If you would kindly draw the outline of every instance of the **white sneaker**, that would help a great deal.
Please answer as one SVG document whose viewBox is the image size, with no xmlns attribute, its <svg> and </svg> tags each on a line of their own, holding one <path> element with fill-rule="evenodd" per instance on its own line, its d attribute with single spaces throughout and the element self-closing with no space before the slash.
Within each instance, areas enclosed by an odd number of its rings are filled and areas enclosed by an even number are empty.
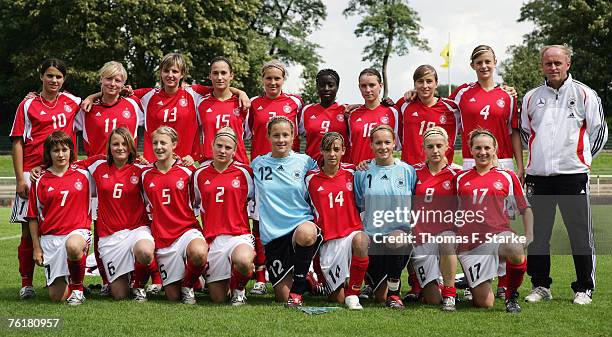
<svg viewBox="0 0 612 337">
<path fill-rule="evenodd" d="M 267 294 L 267 290 L 266 283 L 262 282 L 256 282 L 250 292 L 251 295 L 263 295 Z"/>
<path fill-rule="evenodd" d="M 473 296 L 469 288 L 465 288 L 467 289 L 464 289 L 463 298 L 464 301 L 471 301 L 473 300 Z"/>
<path fill-rule="evenodd" d="M 110 286 L 109 284 L 103 284 L 101 287 L 99 295 L 103 297 L 106 297 L 111 295 L 111 291 Z"/>
<path fill-rule="evenodd" d="M 22 300 L 34 298 L 36 296 L 36 292 L 34 287 L 32 286 L 25 286 L 21 288 L 19 293 L 20 297 Z"/>
<path fill-rule="evenodd" d="M 147 286 L 146 291 L 146 292 L 151 294 L 156 295 L 160 293 L 162 289 L 162 285 L 160 284 L 151 284 Z"/>
<path fill-rule="evenodd" d="M 132 292 L 134 296 L 134 301 L 141 303 L 147 301 L 147 294 L 144 288 L 134 288 L 133 287 Z"/>
<path fill-rule="evenodd" d="M 574 295 L 573 303 L 575 304 L 582 305 L 592 304 L 592 299 L 587 292 L 576 292 Z"/>
<path fill-rule="evenodd" d="M 363 310 L 363 308 L 361 304 L 360 305 L 359 297 L 356 295 L 349 295 L 351 296 L 346 296 L 344 301 L 346 306 L 349 310 Z"/>
<path fill-rule="evenodd" d="M 235 289 L 234 291 L 233 289 L 233 294 L 231 299 L 230 301 L 232 306 L 240 306 L 246 304 L 246 300 L 245 289 L 241 290 Z"/>
<path fill-rule="evenodd" d="M 552 300 L 553 297 L 549 288 L 541 287 L 543 286 L 539 286 L 534 288 L 533 288 L 530 294 L 525 297 L 525 301 L 527 302 L 534 303 L 536 302 Z"/>
<path fill-rule="evenodd" d="M 192 305 L 196 304 L 196 301 L 194 292 L 193 288 L 183 287 L 181 287 L 181 300 L 183 304 L 187 304 Z"/>
<path fill-rule="evenodd" d="M 85 299 L 83 292 L 79 290 L 73 290 L 67 300 L 68 305 L 76 306 L 84 303 Z"/>
<path fill-rule="evenodd" d="M 442 302 L 441 309 L 443 311 L 456 311 L 456 304 L 455 297 L 444 297 Z"/>
</svg>

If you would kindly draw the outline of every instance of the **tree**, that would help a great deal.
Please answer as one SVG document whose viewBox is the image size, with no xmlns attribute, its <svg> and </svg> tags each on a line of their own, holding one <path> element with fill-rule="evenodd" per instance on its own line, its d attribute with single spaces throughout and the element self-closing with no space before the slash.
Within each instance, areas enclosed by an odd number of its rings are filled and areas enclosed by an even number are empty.
<svg viewBox="0 0 612 337">
<path fill-rule="evenodd" d="M 538 49 L 532 46 L 524 45 L 518 45 L 516 46 L 510 46 L 507 51 L 512 57 L 501 63 L 500 72 L 506 84 L 515 88 L 518 94 L 520 104 L 522 97 L 531 89 L 543 83 L 543 78 L 542 71 L 540 66 Z"/>
<path fill-rule="evenodd" d="M 384 87 L 384 97 L 388 96 L 388 85 L 387 66 L 389 58 L 392 54 L 403 56 L 408 54 L 410 45 L 422 50 L 430 50 L 427 40 L 419 37 L 421 27 L 418 13 L 408 6 L 407 2 L 400 0 L 351 0 L 343 13 L 346 16 L 359 15 L 364 16 L 354 32 L 357 37 L 366 36 L 370 38 L 370 43 L 364 49 L 363 61 L 372 61 L 375 67 L 382 67 L 382 71 Z"/>
</svg>

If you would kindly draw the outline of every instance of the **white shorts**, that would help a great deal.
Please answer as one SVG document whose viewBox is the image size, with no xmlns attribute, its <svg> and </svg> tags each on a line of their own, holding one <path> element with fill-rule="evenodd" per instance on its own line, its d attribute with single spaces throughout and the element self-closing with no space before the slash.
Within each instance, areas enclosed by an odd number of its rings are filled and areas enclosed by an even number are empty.
<svg viewBox="0 0 612 337">
<path fill-rule="evenodd" d="M 96 221 L 97 219 L 98 200 L 98 197 L 96 196 L 90 198 L 90 206 L 92 217 L 92 221 Z"/>
<path fill-rule="evenodd" d="M 459 253 L 458 258 L 461 264 L 469 286 L 473 288 L 486 281 L 492 280 L 497 274 L 499 259 L 498 253 L 499 247 L 499 243 L 484 243 L 471 250 Z"/>
<path fill-rule="evenodd" d="M 86 245 L 84 253 L 87 254 L 91 243 L 91 234 L 90 230 L 84 229 L 77 229 L 66 235 L 44 235 L 40 237 L 40 242 L 43 253 L 43 257 L 46 281 L 47 286 L 51 285 L 56 278 L 63 277 L 68 281 L 67 278 L 69 271 L 67 263 L 67 258 L 66 243 L 69 237 L 76 235 L 82 236 L 86 243 Z"/>
<path fill-rule="evenodd" d="M 107 274 L 108 279 L 111 283 L 121 276 L 134 270 L 135 259 L 133 250 L 136 243 L 141 240 L 148 240 L 154 243 L 149 226 L 142 226 L 131 230 L 127 229 L 116 232 L 108 236 L 99 238 L 98 247 L 99 253 L 104 265 L 103 269 Z"/>
<path fill-rule="evenodd" d="M 191 229 L 186 232 L 168 247 L 156 250 L 156 257 L 162 279 L 162 284 L 165 286 L 183 279 L 185 270 L 186 251 L 187 247 L 192 240 L 199 238 L 205 240 L 200 230 L 196 229 Z"/>
<path fill-rule="evenodd" d="M 350 265 L 352 257 L 352 243 L 354 236 L 362 231 L 354 231 L 345 237 L 323 242 L 321 246 L 320 251 L 320 265 L 328 287 L 332 292 L 344 285 L 350 274 Z"/>
<path fill-rule="evenodd" d="M 416 273 L 420 286 L 424 287 L 431 282 L 438 279 L 441 275 L 441 272 L 439 266 L 439 244 L 432 242 L 428 242 L 423 244 L 413 247 L 411 262 Z M 436 235 L 437 236 L 455 236 L 455 233 L 449 231 L 445 231 Z"/>
<path fill-rule="evenodd" d="M 232 271 L 232 264 L 231 257 L 235 248 L 242 243 L 248 245 L 254 250 L 254 238 L 252 234 L 244 234 L 239 236 L 223 235 L 217 236 L 209 246 L 208 259 L 208 269 L 206 272 L 206 282 L 210 283 L 223 280 L 230 279 Z"/>
<path fill-rule="evenodd" d="M 28 211 L 28 198 L 21 198 L 16 192 L 15 197 L 13 204 L 10 220 L 11 223 L 27 223 L 28 221 L 26 218 Z M 30 172 L 24 172 L 24 178 L 29 191 L 30 187 L 31 189 Z"/>
</svg>

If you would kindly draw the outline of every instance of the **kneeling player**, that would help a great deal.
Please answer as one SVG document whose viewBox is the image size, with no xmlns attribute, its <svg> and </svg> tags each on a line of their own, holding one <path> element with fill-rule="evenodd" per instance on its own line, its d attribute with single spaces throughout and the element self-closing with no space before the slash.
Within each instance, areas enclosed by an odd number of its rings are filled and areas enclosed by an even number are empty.
<svg viewBox="0 0 612 337">
<path fill-rule="evenodd" d="M 195 199 L 204 225 L 204 235 L 210 246 L 208 254 L 208 269 L 206 273 L 206 280 L 211 298 L 216 303 L 227 301 L 229 292 L 232 293 L 231 304 L 236 306 L 246 304 L 245 285 L 249 280 L 254 268 L 253 261 L 255 253 L 254 248 L 254 239 L 250 231 L 246 205 L 248 200 L 255 194 L 251 168 L 233 159 L 236 152 L 238 140 L 234 131 L 229 127 L 223 127 L 216 134 L 212 143 L 213 161 L 199 168 L 194 174 Z"/>
<path fill-rule="evenodd" d="M 67 298 L 68 305 L 81 305 L 85 300 L 83 293 L 83 280 L 85 272 L 85 261 L 91 240 L 91 214 L 89 206 L 90 194 L 90 174 L 85 170 L 69 168 L 76 157 L 72 140 L 68 135 L 61 131 L 55 131 L 44 141 L 44 163 L 47 168 L 30 189 L 28 216 L 34 249 L 34 259 L 37 265 L 44 266 L 51 301 L 58 302 Z"/>
<path fill-rule="evenodd" d="M 181 300 L 184 304 L 196 304 L 193 286 L 205 269 L 208 250 L 208 246 L 203 236 L 193 208 L 193 187 L 191 183 L 192 169 L 181 166 L 179 160 L 174 158 L 173 151 L 177 147 L 178 137 L 176 131 L 169 126 L 161 126 L 152 133 L 154 151 L 157 159 L 152 168 L 145 170 L 142 175 L 142 182 L 146 204 L 149 208 L 153 219 L 151 226 L 151 231 L 155 241 L 156 248 L 155 252 L 166 296 L 171 301 Z"/>
<path fill-rule="evenodd" d="M 341 164 L 341 159 L 345 152 L 344 140 L 338 132 L 327 132 L 323 138 L 321 144 L 321 151 L 323 159 L 323 167 L 309 172 L 306 178 L 306 182 L 312 205 L 315 211 L 315 223 L 322 229 L 324 240 L 320 252 L 320 261 L 322 272 L 330 292 L 329 300 L 344 304 L 350 309 L 358 310 L 362 309 L 358 296 L 367 268 L 369 259 L 367 253 L 369 238 L 362 230 L 363 226 L 357 209 L 353 190 L 353 165 Z M 344 286 L 348 277 L 348 286 Z"/>
<path fill-rule="evenodd" d="M 518 313 L 521 309 L 518 303 L 518 289 L 521 285 L 526 268 L 524 249 L 533 239 L 533 216 L 525 197 L 518 178 L 512 171 L 496 167 L 497 140 L 488 130 L 477 129 L 470 133 L 469 147 L 476 164 L 473 169 L 463 171 L 457 175 L 455 184 L 460 203 L 460 209 L 475 213 L 473 221 L 468 222 L 467 215 L 465 224 L 458 229 L 458 234 L 468 239 L 466 243 L 461 243 L 458 247 L 460 260 L 472 291 L 474 306 L 488 308 L 493 307 L 494 297 L 491 286 L 491 279 L 496 276 L 500 255 L 506 258 L 507 287 L 506 294 L 506 311 L 510 313 Z M 525 230 L 525 237 L 517 237 L 510 226 L 506 208 L 507 202 L 515 202 L 521 214 Z"/>
</svg>

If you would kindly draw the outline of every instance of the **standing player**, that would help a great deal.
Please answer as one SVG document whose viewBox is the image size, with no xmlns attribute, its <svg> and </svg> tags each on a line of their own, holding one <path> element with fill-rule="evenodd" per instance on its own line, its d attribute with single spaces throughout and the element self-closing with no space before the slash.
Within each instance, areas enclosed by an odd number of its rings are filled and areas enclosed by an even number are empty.
<svg viewBox="0 0 612 337">
<path fill-rule="evenodd" d="M 306 136 L 306 153 L 320 164 L 322 161 L 322 156 L 320 148 L 322 139 L 327 132 L 336 132 L 342 135 L 343 139 L 348 139 L 348 129 L 345 117 L 345 106 L 335 102 L 340 80 L 338 73 L 331 69 L 323 69 L 318 72 L 316 78 L 317 93 L 320 99 L 320 103 L 314 103 L 304 106 L 301 114 L 299 126 L 300 133 Z M 345 159 L 349 158 L 350 149 L 346 149 L 345 154 Z"/>
<path fill-rule="evenodd" d="M 320 259 L 322 274 L 331 293 L 329 300 L 340 303 L 344 303 L 350 310 L 362 310 L 358 295 L 368 266 L 369 259 L 367 253 L 369 238 L 362 230 L 363 226 L 356 205 L 353 189 L 353 166 L 348 164 L 341 164 L 341 159 L 345 153 L 344 139 L 341 134 L 334 132 L 327 132 L 323 138 L 320 146 L 323 157 L 323 165 L 321 169 L 310 171 L 305 179 L 315 215 L 315 223 L 321 228 L 325 242 L 321 245 Z"/>
<path fill-rule="evenodd" d="M 85 272 L 85 261 L 91 238 L 90 228 L 91 224 L 91 214 L 89 205 L 90 193 L 90 174 L 84 170 L 70 168 L 70 163 L 75 160 L 74 143 L 69 135 L 61 131 L 55 131 L 45 139 L 43 150 L 43 162 L 47 169 L 35 182 L 29 192 L 29 207 L 27 216 L 33 243 L 33 256 L 37 265 L 44 266 L 51 301 L 58 302 L 67 298 L 68 305 L 81 305 L 85 300 L 83 293 L 83 280 Z M 66 275 L 69 281 L 67 285 Z"/>
<path fill-rule="evenodd" d="M 171 302 L 181 299 L 184 304 L 196 304 L 193 286 L 204 271 L 206 264 L 208 246 L 203 236 L 193 208 L 193 192 L 191 183 L 192 169 L 179 165 L 179 160 L 174 159 L 173 152 L 179 141 L 176 131 L 169 126 L 161 126 L 152 133 L 153 147 L 157 160 L 150 169 L 145 170 L 142 174 L 142 180 L 145 202 L 152 216 L 151 232 L 155 240 L 156 255 L 166 296 Z"/>
<path fill-rule="evenodd" d="M 285 65 L 276 59 L 263 64 L 261 71 L 262 77 L 262 83 L 265 95 L 252 98 L 244 137 L 252 141 L 250 156 L 253 161 L 258 156 L 267 154 L 272 150 L 268 136 L 268 123 L 274 116 L 283 116 L 289 119 L 293 125 L 294 130 L 298 129 L 299 116 L 303 103 L 299 96 L 283 92 L 282 88 L 287 74 Z M 260 238 L 258 215 L 252 209 L 253 227 L 253 233 L 255 240 L 256 255 L 255 259 L 256 271 L 256 282 L 250 293 L 260 295 L 267 293 L 265 270 L 264 264 L 266 260 L 262 242 Z M 295 136 L 292 144 L 293 150 L 299 152 L 299 138 Z"/>
<path fill-rule="evenodd" d="M 254 267 L 253 260 L 255 255 L 254 246 L 254 239 L 251 234 L 247 210 L 247 201 L 253 197 L 254 193 L 253 175 L 251 168 L 234 160 L 238 144 L 238 137 L 230 127 L 223 127 L 216 134 L 213 140 L 213 160 L 196 170 L 194 174 L 195 198 L 204 226 L 204 236 L 209 244 L 208 263 L 208 269 L 206 273 L 206 281 L 212 301 L 217 303 L 227 301 L 229 291 L 232 293 L 231 304 L 235 306 L 246 304 L 245 285 L 250 279 Z"/>
<path fill-rule="evenodd" d="M 415 224 L 412 232 L 415 237 L 415 243 L 411 262 L 416 272 L 421 291 L 420 295 L 425 303 L 434 304 L 442 303 L 442 311 L 455 311 L 455 304 L 456 290 L 454 286 L 456 270 L 456 262 L 455 247 L 452 241 L 455 236 L 453 222 L 444 221 L 442 217 L 429 216 L 425 218 L 419 218 Z M 460 168 L 448 163 L 449 137 L 445 129 L 439 126 L 434 126 L 424 131 L 422 138 L 422 150 L 425 155 L 425 161 L 414 166 L 418 180 L 416 185 L 414 209 L 418 211 L 443 213 L 448 210 L 456 210 L 457 205 L 454 188 L 452 183 Z M 448 238 L 448 242 L 440 243 L 427 241 L 435 236 Z M 443 286 L 439 287 L 437 280 L 441 275 L 443 279 Z"/>
<path fill-rule="evenodd" d="M 224 127 L 230 127 L 234 130 L 236 130 L 237 144 L 235 151 L 235 159 L 243 164 L 249 162 L 243 140 L 244 126 L 247 116 L 247 112 L 241 109 L 238 95 L 234 95 L 231 90 L 230 85 L 234 75 L 231 62 L 226 57 L 214 57 L 210 63 L 210 69 L 209 78 L 212 82 L 213 86 L 213 92 L 204 96 L 196 94 L 196 106 L 198 119 L 202 129 L 203 142 L 202 157 L 201 162 L 207 161 L 213 159 L 213 141 L 215 138 L 218 130 Z"/>
<path fill-rule="evenodd" d="M 367 274 L 377 302 L 385 302 L 387 307 L 403 310 L 404 306 L 400 296 L 401 274 L 408 261 L 408 242 L 402 242 L 404 236 L 410 229 L 410 219 L 404 218 L 386 223 L 379 218 L 380 212 L 393 212 L 397 210 L 410 211 L 411 200 L 416 182 L 416 175 L 413 167 L 393 157 L 396 135 L 392 127 L 383 123 L 375 127 L 370 131 L 371 149 L 375 156 L 375 160 L 371 161 L 366 171 L 356 171 L 354 180 L 355 196 L 359 209 L 364 213 L 363 218 L 365 230 L 373 242 L 370 247 L 369 256 L 370 261 Z M 388 240 L 389 244 L 380 240 Z"/>
<path fill-rule="evenodd" d="M 307 189 L 304 179 L 308 171 L 317 168 L 316 162 L 307 155 L 297 153 L 291 150 L 295 134 L 295 127 L 293 121 L 283 116 L 274 116 L 268 124 L 268 136 L 272 151 L 254 159 L 251 165 L 255 174 L 256 204 L 259 212 L 261 239 L 266 251 L 266 267 L 275 292 L 275 300 L 286 302 L 288 307 L 302 306 L 302 294 L 307 290 L 306 276 L 314 255 L 317 251 L 322 240 L 320 230 L 312 221 L 313 217 L 307 198 Z"/>
<path fill-rule="evenodd" d="M 472 158 L 467 140 L 471 131 L 478 128 L 489 129 L 499 142 L 498 153 L 498 162 L 500 167 L 511 170 L 515 169 L 513 156 L 516 161 L 516 171 L 520 181 L 523 182 L 524 174 L 522 147 L 518 122 L 517 104 L 515 98 L 494 82 L 494 74 L 497 62 L 495 55 L 491 47 L 484 45 L 479 45 L 473 50 L 470 60 L 470 65 L 477 75 L 477 82 L 462 84 L 449 97 L 459 106 L 461 117 L 461 129 L 463 164 L 463 169 L 471 169 L 475 164 L 474 158 Z M 504 298 L 506 283 L 503 261 L 500 265 L 497 294 L 499 298 Z"/>
<path fill-rule="evenodd" d="M 454 101 L 448 99 L 435 96 L 438 83 L 437 71 L 430 65 L 420 65 L 415 71 L 413 77 L 417 97 L 412 101 L 407 101 L 402 97 L 396 104 L 401 115 L 400 132 L 400 138 L 402 142 L 402 160 L 411 165 L 423 162 L 426 158 L 422 142 L 425 131 L 434 126 L 439 126 L 443 128 L 448 136 L 449 145 L 445 154 L 448 164 L 453 162 L 455 136 L 460 123 L 459 111 Z"/>
<path fill-rule="evenodd" d="M 48 135 L 55 131 L 62 131 L 71 137 L 73 144 L 75 144 L 74 121 L 81 99 L 61 90 L 67 71 L 65 64 L 57 59 L 48 59 L 41 64 L 39 71 L 42 84 L 42 90 L 39 95 L 22 101 L 17 109 L 10 135 L 12 142 L 12 157 L 16 180 L 16 194 L 11 215 L 10 222 L 15 223 L 21 223 L 21 241 L 18 248 L 19 271 L 21 275 L 22 285 L 20 292 L 20 299 L 32 298 L 36 295 L 32 284 L 34 269 L 34 262 L 32 258 L 33 248 L 27 217 L 28 209 L 28 193 L 30 186 L 29 171 L 33 168 L 42 164 L 43 154 L 43 144 Z"/>
<path fill-rule="evenodd" d="M 370 132 L 378 125 L 385 124 L 391 127 L 395 135 L 398 135 L 399 116 L 398 112 L 395 108 L 382 105 L 379 98 L 382 87 L 382 78 L 380 74 L 376 69 L 368 68 L 361 71 L 359 78 L 359 88 L 365 103 L 352 112 L 348 120 L 349 136 L 351 152 L 351 158 L 350 162 L 356 165 L 365 160 L 371 159 L 375 156 L 370 145 Z M 394 143 L 399 150 L 401 148 L 399 139 L 394 139 Z"/>
<path fill-rule="evenodd" d="M 473 296 L 473 306 L 487 308 L 493 307 L 494 297 L 491 287 L 491 279 L 497 275 L 500 255 L 506 259 L 507 288 L 505 296 L 506 312 L 517 313 L 521 311 L 518 301 L 518 290 L 523 280 L 527 262 L 523 250 L 533 239 L 533 214 L 525 198 L 519 179 L 513 171 L 501 168 L 495 166 L 498 144 L 492 133 L 483 129 L 477 129 L 471 132 L 467 141 L 476 164 L 474 168 L 463 171 L 457 175 L 455 183 L 460 204 L 460 210 L 472 211 L 475 215 L 471 222 L 466 216 L 465 223 L 458 227 L 458 234 L 469 239 L 459 244 L 458 248 L 460 260 Z M 522 217 L 526 236 L 518 239 L 510 226 L 506 207 L 508 198 L 514 199 Z"/>
</svg>

